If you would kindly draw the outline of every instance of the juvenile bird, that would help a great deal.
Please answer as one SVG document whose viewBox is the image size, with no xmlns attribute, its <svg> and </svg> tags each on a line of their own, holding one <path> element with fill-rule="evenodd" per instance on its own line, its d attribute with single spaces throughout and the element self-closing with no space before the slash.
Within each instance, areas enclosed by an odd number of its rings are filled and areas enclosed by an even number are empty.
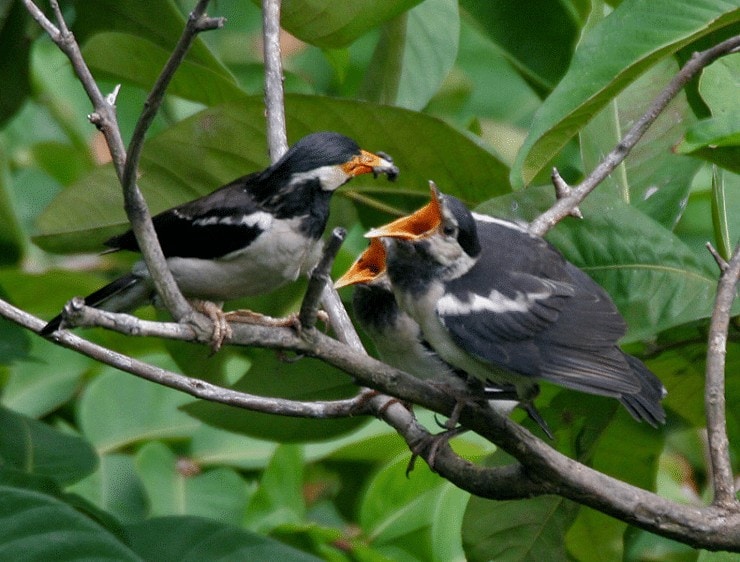
<svg viewBox="0 0 740 562">
<path fill-rule="evenodd" d="M 635 419 L 646 421 L 654 426 L 665 421 L 665 413 L 660 403 L 666 392 L 660 381 L 641 361 L 621 351 L 616 343 L 626 332 L 626 325 L 606 292 L 587 275 L 565 259 L 554 247 L 516 223 L 470 212 L 456 197 L 441 194 L 432 183 L 432 201 L 415 213 L 369 232 L 368 237 L 382 239 L 385 246 L 387 271 L 398 305 L 421 326 L 424 338 L 444 361 L 483 381 L 490 380 L 503 387 L 514 385 L 519 399 L 526 401 L 536 392 L 536 380 L 542 379 L 567 388 L 617 398 Z"/>
<path fill-rule="evenodd" d="M 335 190 L 356 176 L 364 174 L 386 174 L 391 181 L 397 177 L 398 169 L 387 155 L 371 153 L 361 149 L 352 139 L 335 132 L 319 132 L 304 137 L 291 147 L 279 161 L 264 170 L 237 179 L 205 196 L 165 211 L 153 217 L 153 224 L 169 267 L 185 298 L 217 302 L 267 293 L 309 272 L 318 261 L 321 245 L 320 238 L 327 224 L 330 199 Z M 157 294 L 143 259 L 133 266 L 132 271 L 84 298 L 86 305 L 114 312 L 130 311 L 150 302 Z M 140 251 L 132 229 L 105 242 L 114 250 Z M 62 318 L 59 314 L 41 330 L 41 335 L 49 335 L 61 327 Z"/>
</svg>

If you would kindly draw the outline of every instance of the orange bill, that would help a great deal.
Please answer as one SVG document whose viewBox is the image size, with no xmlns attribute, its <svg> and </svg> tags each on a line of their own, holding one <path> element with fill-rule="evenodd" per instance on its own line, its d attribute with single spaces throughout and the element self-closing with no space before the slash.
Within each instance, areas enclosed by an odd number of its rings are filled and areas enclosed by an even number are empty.
<svg viewBox="0 0 740 562">
<path fill-rule="evenodd" d="M 382 243 L 379 239 L 375 238 L 370 240 L 369 246 L 357 259 L 347 271 L 340 278 L 336 280 L 334 285 L 336 289 L 346 286 L 351 285 L 371 282 L 384 273 L 386 268 L 385 261 L 385 249 Z"/>
<path fill-rule="evenodd" d="M 346 163 L 341 165 L 342 170 L 349 175 L 353 177 L 365 174 L 372 173 L 376 176 L 379 174 L 386 174 L 389 180 L 395 180 L 399 172 L 397 167 L 393 163 L 390 157 L 384 157 L 361 149 L 360 155 L 356 156 Z"/>
<path fill-rule="evenodd" d="M 420 209 L 410 215 L 400 218 L 386 225 L 375 228 L 366 233 L 364 237 L 371 238 L 388 237 L 412 240 L 423 238 L 440 225 L 442 221 L 442 212 L 440 204 L 440 193 L 435 183 L 430 180 L 431 199 L 429 203 Z"/>
</svg>

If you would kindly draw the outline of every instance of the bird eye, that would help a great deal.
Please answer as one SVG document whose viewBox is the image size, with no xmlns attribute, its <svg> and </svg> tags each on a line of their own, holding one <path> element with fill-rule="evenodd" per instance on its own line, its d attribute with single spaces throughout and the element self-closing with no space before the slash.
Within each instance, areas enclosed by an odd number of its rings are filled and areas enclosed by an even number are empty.
<svg viewBox="0 0 740 562">
<path fill-rule="evenodd" d="M 456 228 L 451 225 L 447 225 L 443 227 L 443 231 L 444 235 L 449 236 L 453 236 L 456 232 Z"/>
</svg>

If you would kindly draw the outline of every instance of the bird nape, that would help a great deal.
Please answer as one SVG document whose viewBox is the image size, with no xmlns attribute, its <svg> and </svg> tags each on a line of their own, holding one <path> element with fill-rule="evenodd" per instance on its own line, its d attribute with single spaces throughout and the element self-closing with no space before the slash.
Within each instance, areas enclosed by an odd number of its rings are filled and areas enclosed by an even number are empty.
<svg viewBox="0 0 740 562">
<path fill-rule="evenodd" d="M 168 265 L 178 286 L 186 298 L 217 302 L 267 293 L 295 280 L 312 269 L 320 258 L 321 238 L 328 220 L 330 199 L 335 190 L 353 178 L 362 174 L 385 175 L 393 181 L 399 173 L 391 158 L 382 153 L 376 154 L 361 149 L 354 140 L 336 132 L 319 132 L 304 137 L 292 146 L 279 161 L 265 169 L 237 179 L 205 196 L 162 212 L 153 217 L 153 225 Z M 143 260 L 133 266 L 132 271 L 85 298 L 86 305 L 114 312 L 131 311 L 152 301 L 157 294 Z M 122 250 L 140 251 L 132 229 L 105 242 L 113 251 Z M 62 327 L 63 317 L 59 314 L 40 331 L 47 336 Z"/>
<path fill-rule="evenodd" d="M 457 198 L 440 193 L 432 182 L 432 201 L 415 213 L 369 232 L 366 236 L 380 239 L 386 248 L 387 277 L 399 307 L 420 326 L 425 340 L 445 362 L 483 381 L 515 388 L 520 399 L 526 400 L 535 393 L 537 381 L 542 379 L 573 390 L 617 398 L 634 418 L 656 426 L 666 420 L 661 401 L 667 392 L 659 380 L 639 359 L 623 353 L 617 345 L 627 326 L 606 292 L 587 275 L 564 258 L 552 245 L 515 223 L 469 211 Z"/>
</svg>

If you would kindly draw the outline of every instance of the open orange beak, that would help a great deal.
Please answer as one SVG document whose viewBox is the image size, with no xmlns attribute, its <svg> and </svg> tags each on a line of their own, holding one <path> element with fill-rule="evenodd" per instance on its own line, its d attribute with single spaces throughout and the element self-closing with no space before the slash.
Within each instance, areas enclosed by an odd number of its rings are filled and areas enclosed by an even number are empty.
<svg viewBox="0 0 740 562">
<path fill-rule="evenodd" d="M 442 223 L 442 212 L 440 202 L 441 195 L 435 183 L 430 181 L 431 200 L 428 204 L 410 215 L 398 219 L 386 225 L 372 229 L 365 234 L 365 237 L 373 239 L 383 237 L 389 237 L 407 240 L 414 240 L 426 237 Z"/>
<path fill-rule="evenodd" d="M 337 289 L 350 285 L 365 283 L 372 281 L 384 273 L 386 268 L 385 259 L 385 248 L 379 239 L 375 238 L 370 240 L 369 246 L 357 259 L 347 271 L 340 278 L 335 281 L 334 286 Z"/>
<path fill-rule="evenodd" d="M 380 174 L 385 174 L 390 181 L 394 181 L 399 173 L 399 169 L 393 163 L 392 159 L 385 153 L 375 154 L 361 149 L 360 155 L 356 156 L 341 166 L 342 170 L 350 176 L 354 177 L 359 175 L 371 173 L 376 177 Z"/>
</svg>

